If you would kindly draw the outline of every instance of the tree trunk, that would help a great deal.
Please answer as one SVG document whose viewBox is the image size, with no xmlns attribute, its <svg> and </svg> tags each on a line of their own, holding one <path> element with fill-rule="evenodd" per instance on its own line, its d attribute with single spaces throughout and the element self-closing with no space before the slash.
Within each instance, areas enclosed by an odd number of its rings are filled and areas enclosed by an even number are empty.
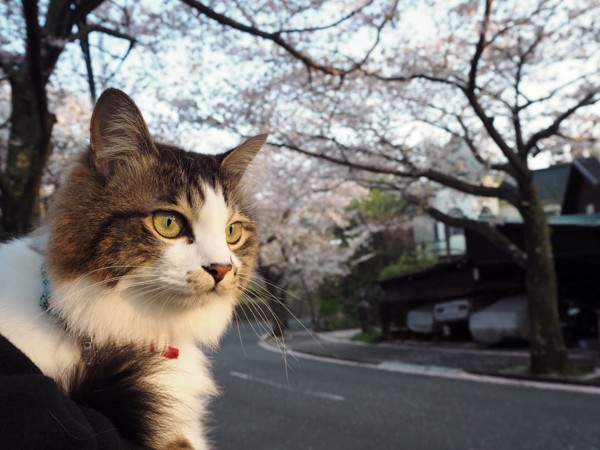
<svg viewBox="0 0 600 450">
<path fill-rule="evenodd" d="M 36 225 L 39 218 L 39 191 L 44 168 L 51 153 L 51 132 L 56 118 L 45 109 L 40 111 L 39 104 L 46 104 L 45 99 L 40 103 L 36 96 L 36 90 L 25 64 L 20 69 L 11 75 L 10 79 L 12 94 L 12 109 L 10 119 L 11 127 L 6 166 L 2 175 L 3 187 L 6 191 L 2 193 L 2 201 L 0 205 L 2 212 L 0 226 L 0 239 L 29 232 Z"/>
<path fill-rule="evenodd" d="M 317 323 L 317 319 L 316 310 L 312 294 L 304 277 L 300 275 L 300 279 L 303 289 L 305 298 L 309 305 L 311 320 L 311 324 L 315 325 Z"/>
<path fill-rule="evenodd" d="M 568 368 L 568 359 L 563 337 L 558 308 L 558 292 L 549 225 L 536 188 L 531 178 L 528 183 L 527 188 L 522 190 L 524 199 L 529 203 L 521 211 L 524 223 L 524 230 L 525 250 L 527 255 L 526 272 L 526 283 L 530 322 L 531 364 L 531 372 L 537 374 L 565 373 Z"/>
</svg>

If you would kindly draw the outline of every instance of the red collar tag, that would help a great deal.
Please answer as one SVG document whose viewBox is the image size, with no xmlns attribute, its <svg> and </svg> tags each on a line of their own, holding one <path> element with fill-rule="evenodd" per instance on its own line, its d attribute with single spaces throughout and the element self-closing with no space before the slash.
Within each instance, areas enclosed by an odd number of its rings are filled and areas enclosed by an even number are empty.
<svg viewBox="0 0 600 450">
<path fill-rule="evenodd" d="M 177 359 L 179 355 L 179 349 L 174 347 L 169 346 L 168 345 L 163 353 L 163 356 L 170 359 Z"/>
<path fill-rule="evenodd" d="M 179 355 L 179 349 L 175 347 L 169 346 L 167 346 L 162 353 L 162 354 L 165 358 L 172 359 L 177 359 Z M 153 343 L 150 347 L 150 351 L 154 353 L 155 352 L 157 351 L 156 347 Z"/>
</svg>

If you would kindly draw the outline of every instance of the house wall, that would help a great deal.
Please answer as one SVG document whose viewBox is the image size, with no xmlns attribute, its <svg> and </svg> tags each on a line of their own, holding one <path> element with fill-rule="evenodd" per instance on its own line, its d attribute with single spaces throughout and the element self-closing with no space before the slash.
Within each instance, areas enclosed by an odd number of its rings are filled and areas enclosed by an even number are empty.
<svg viewBox="0 0 600 450">
<path fill-rule="evenodd" d="M 427 216 L 418 216 L 414 221 L 413 235 L 415 244 L 425 245 L 429 252 L 440 257 L 462 255 L 466 254 L 466 242 L 463 230 L 450 227 Z M 498 216 L 500 209 L 499 199 L 491 198 L 484 198 L 462 193 L 446 188 L 442 188 L 436 194 L 432 202 L 433 206 L 448 214 L 453 214 L 474 219 L 479 218 L 483 213 Z"/>
</svg>

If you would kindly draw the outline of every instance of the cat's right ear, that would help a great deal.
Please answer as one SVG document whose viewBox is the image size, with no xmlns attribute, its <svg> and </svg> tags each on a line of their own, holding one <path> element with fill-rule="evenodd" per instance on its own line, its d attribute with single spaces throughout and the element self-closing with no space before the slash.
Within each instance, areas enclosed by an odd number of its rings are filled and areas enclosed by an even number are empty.
<svg viewBox="0 0 600 450">
<path fill-rule="evenodd" d="M 252 138 L 235 148 L 219 156 L 221 160 L 221 165 L 233 178 L 238 180 L 242 178 L 246 170 L 260 149 L 262 148 L 266 141 L 268 136 L 267 134 L 262 134 Z"/>
<path fill-rule="evenodd" d="M 151 154 L 157 152 L 155 145 L 140 111 L 131 98 L 120 90 L 110 88 L 103 92 L 95 105 L 91 120 L 90 128 L 92 159 L 92 163 L 95 169 L 105 177 L 110 177 L 114 172 L 116 166 L 138 158 L 141 153 Z"/>
</svg>

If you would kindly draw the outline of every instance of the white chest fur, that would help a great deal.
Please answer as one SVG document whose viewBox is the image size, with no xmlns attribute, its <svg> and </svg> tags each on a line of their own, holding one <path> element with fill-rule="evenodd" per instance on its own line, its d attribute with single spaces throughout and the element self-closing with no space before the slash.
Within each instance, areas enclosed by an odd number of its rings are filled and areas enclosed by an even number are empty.
<svg viewBox="0 0 600 450">
<path fill-rule="evenodd" d="M 58 378 L 76 364 L 80 356 L 79 346 L 39 307 L 39 299 L 43 290 L 41 272 L 43 256 L 33 249 L 32 238 L 12 241 L 8 244 L 0 246 L 0 315 L 0 332 L 22 351 L 48 376 Z"/>
<path fill-rule="evenodd" d="M 52 301 L 69 311 L 68 325 L 81 331 L 80 335 L 89 336 L 98 343 L 134 343 L 150 348 L 150 344 L 171 345 L 179 349 L 179 357 L 165 362 L 154 376 L 155 385 L 175 400 L 168 410 L 164 430 L 159 434 L 157 443 L 162 445 L 182 437 L 188 439 L 197 450 L 206 448 L 201 421 L 208 399 L 218 391 L 211 377 L 208 359 L 197 346 L 197 342 L 214 345 L 229 322 L 234 302 L 233 298 L 205 304 L 184 314 L 162 315 L 162 320 L 143 318 L 132 304 L 126 301 L 117 289 L 110 295 L 81 280 L 64 286 L 53 294 Z M 35 249 L 34 238 L 25 238 L 0 246 L 0 314 L 0 332 L 27 355 L 44 373 L 60 382 L 81 360 L 81 351 L 77 340 L 66 332 L 63 324 L 50 317 L 39 307 L 39 299 L 43 289 L 41 271 L 43 256 Z"/>
</svg>

